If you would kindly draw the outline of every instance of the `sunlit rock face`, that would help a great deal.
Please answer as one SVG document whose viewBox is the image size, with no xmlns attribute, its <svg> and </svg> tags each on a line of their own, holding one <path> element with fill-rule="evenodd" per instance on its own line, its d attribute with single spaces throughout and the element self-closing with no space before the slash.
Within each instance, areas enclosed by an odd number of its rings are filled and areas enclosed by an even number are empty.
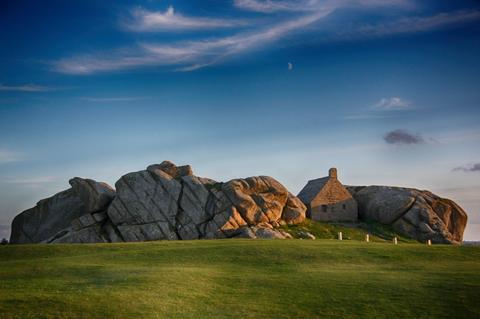
<svg viewBox="0 0 480 319">
<path fill-rule="evenodd" d="M 461 207 L 451 200 L 442 198 L 430 192 L 407 188 L 380 186 L 356 187 L 349 186 L 348 189 L 357 201 L 359 210 L 359 217 L 365 220 L 371 220 L 392 226 L 394 230 L 404 235 L 423 242 L 430 240 L 435 243 L 460 244 L 463 240 L 463 235 L 467 221 L 467 215 Z"/>
<path fill-rule="evenodd" d="M 288 234 L 278 229 L 281 224 L 294 224 L 304 222 L 306 207 L 281 184 L 273 178 L 266 176 L 251 177 L 244 179 L 237 179 L 223 183 L 195 176 L 190 166 L 177 166 L 167 160 L 160 164 L 152 165 L 145 170 L 124 175 L 115 183 L 116 193 L 106 184 L 77 178 L 71 180 L 72 188 L 39 202 L 37 206 L 18 215 L 13 222 L 11 243 L 77 243 L 188 239 L 206 239 L 240 237 L 249 238 L 289 238 Z"/>
</svg>

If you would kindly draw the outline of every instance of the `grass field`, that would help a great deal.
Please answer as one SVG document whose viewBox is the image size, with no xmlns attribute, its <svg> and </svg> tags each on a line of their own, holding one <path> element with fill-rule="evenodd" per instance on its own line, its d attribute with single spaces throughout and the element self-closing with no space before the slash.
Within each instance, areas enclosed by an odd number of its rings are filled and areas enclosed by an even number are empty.
<svg viewBox="0 0 480 319">
<path fill-rule="evenodd" d="M 0 246 L 0 318 L 480 318 L 480 247 L 431 246 L 409 243 L 399 244 L 325 240 L 233 240 L 167 241 L 141 243 L 64 245 L 16 245 Z"/>
</svg>

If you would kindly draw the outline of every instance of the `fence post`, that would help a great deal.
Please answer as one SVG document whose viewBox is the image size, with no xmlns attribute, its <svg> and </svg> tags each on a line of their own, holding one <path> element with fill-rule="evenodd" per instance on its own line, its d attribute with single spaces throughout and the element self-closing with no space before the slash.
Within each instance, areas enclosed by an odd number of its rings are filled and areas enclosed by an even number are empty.
<svg viewBox="0 0 480 319">
<path fill-rule="evenodd" d="M 342 240 L 343 239 L 342 232 L 338 232 L 338 240 Z"/>
</svg>

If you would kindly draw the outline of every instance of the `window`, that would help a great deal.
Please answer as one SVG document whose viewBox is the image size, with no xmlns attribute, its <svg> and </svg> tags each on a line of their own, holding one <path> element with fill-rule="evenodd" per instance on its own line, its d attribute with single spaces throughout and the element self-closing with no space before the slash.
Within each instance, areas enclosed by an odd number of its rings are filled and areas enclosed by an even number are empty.
<svg viewBox="0 0 480 319">
<path fill-rule="evenodd" d="M 327 212 L 327 205 L 322 205 L 321 208 L 322 212 Z"/>
<path fill-rule="evenodd" d="M 342 206 L 343 210 L 346 210 L 346 204 L 343 204 Z"/>
</svg>

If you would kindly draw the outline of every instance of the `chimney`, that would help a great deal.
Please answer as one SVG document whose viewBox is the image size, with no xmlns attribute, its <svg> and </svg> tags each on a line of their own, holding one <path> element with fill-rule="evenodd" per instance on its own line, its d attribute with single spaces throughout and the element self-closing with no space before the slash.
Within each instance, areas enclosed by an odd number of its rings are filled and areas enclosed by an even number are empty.
<svg viewBox="0 0 480 319">
<path fill-rule="evenodd" d="M 337 169 L 335 168 L 330 168 L 329 171 L 329 177 L 332 178 L 337 179 Z"/>
</svg>

